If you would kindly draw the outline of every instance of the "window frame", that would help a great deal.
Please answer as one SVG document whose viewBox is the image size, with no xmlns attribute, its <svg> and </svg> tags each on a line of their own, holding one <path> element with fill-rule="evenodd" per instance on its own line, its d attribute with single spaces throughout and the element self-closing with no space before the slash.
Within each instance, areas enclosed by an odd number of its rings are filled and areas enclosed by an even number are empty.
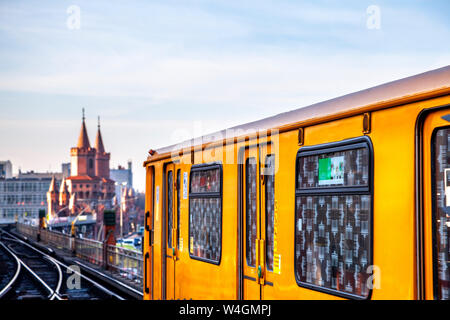
<svg viewBox="0 0 450 320">
<path fill-rule="evenodd" d="M 165 204 L 166 210 L 165 214 L 167 214 L 167 227 L 166 225 L 167 233 L 167 242 L 166 246 L 168 250 L 174 248 L 174 244 L 172 243 L 173 233 L 172 235 L 174 216 L 173 208 L 174 194 L 173 182 L 174 178 L 174 170 L 170 169 L 166 169 L 165 185 L 166 189 L 165 196 Z M 172 206 L 169 206 L 169 201 L 171 202 Z M 172 183 L 168 183 L 170 182 L 169 175 Z M 170 210 L 170 216 L 168 215 Z"/>
<path fill-rule="evenodd" d="M 371 139 L 367 136 L 362 136 L 356 138 L 310 146 L 303 146 L 297 152 L 295 162 L 294 219 L 294 253 L 297 247 L 296 238 L 297 214 L 296 199 L 300 196 L 325 196 L 348 195 L 368 195 L 371 197 L 369 219 L 370 224 L 369 233 L 369 249 L 367 266 L 373 265 L 373 245 L 374 233 L 373 235 L 374 199 L 373 185 L 374 179 L 374 152 Z M 298 189 L 298 164 L 299 158 L 313 155 L 317 155 L 350 150 L 360 149 L 361 148 L 367 148 L 369 153 L 368 158 L 369 163 L 368 166 L 368 182 L 367 186 L 341 186 L 343 187 L 330 186 L 318 187 L 306 189 Z M 294 276 L 298 286 L 304 288 L 344 298 L 359 300 L 370 300 L 372 295 L 372 289 L 368 288 L 368 292 L 367 297 L 363 297 L 353 294 L 300 281 L 297 275 L 297 267 L 296 254 L 293 255 L 294 267 Z"/>
<path fill-rule="evenodd" d="M 255 246 L 255 264 L 250 264 L 248 260 L 249 256 L 248 255 L 250 251 L 247 245 L 256 246 L 254 241 L 252 238 L 252 242 L 248 243 L 248 235 L 249 229 L 247 224 L 248 222 L 247 210 L 249 203 L 247 199 L 245 199 L 244 213 L 245 215 L 245 234 L 244 232 L 245 245 L 244 243 L 246 253 L 245 260 L 246 265 L 251 268 L 256 268 L 256 256 L 257 254 Z M 249 177 L 248 172 L 248 167 L 250 164 L 250 158 L 255 160 L 254 164 L 256 169 L 255 174 L 255 179 L 256 183 L 259 183 L 259 178 L 257 174 L 258 168 L 258 159 L 249 156 L 245 161 L 244 168 L 244 176 L 245 174 L 244 183 L 245 195 L 247 198 L 248 192 L 248 183 L 247 178 Z M 260 219 L 258 219 L 257 212 L 256 210 L 255 215 L 255 220 L 254 222 L 256 226 L 260 223 Z M 256 206 L 259 206 L 258 200 L 259 196 L 256 194 Z M 257 240 L 257 233 L 255 237 Z M 253 255 L 252 258 L 253 260 Z"/>
<path fill-rule="evenodd" d="M 269 266 L 269 263 L 267 257 L 269 251 L 268 248 L 269 242 L 267 241 L 268 235 L 267 229 L 269 218 L 268 220 L 267 204 L 268 200 L 267 193 L 267 181 L 265 181 L 264 193 L 265 221 L 265 227 L 264 225 L 265 231 L 265 257 L 264 257 L 266 264 L 266 269 L 271 272 L 274 272 L 274 243 L 272 249 L 272 266 Z M 275 172 L 275 168 L 272 169 L 274 170 L 273 174 L 265 175 L 265 179 L 268 179 L 268 177 L 273 177 L 273 190 L 274 208 L 274 212 L 275 210 L 275 179 L 276 177 Z M 273 157 L 273 163 L 276 168 L 276 157 L 275 152 L 265 154 L 264 164 L 266 167 L 268 159 Z M 273 214 L 273 219 L 274 219 L 272 227 L 272 241 L 274 242 L 274 238 L 275 216 L 275 212 Z"/>
<path fill-rule="evenodd" d="M 179 167 L 176 171 L 176 184 L 177 200 L 176 198 L 177 204 L 177 208 L 176 212 L 177 220 L 177 227 L 176 242 L 176 246 L 179 250 L 180 244 L 180 225 L 181 205 L 181 170 Z"/>
<path fill-rule="evenodd" d="M 190 259 L 196 260 L 204 262 L 215 265 L 220 265 L 222 256 L 223 242 L 223 167 L 221 162 L 214 162 L 210 163 L 191 165 L 189 176 L 188 212 L 188 251 Z M 220 200 L 220 252 L 218 261 L 196 256 L 191 253 L 190 229 L 191 221 L 191 212 L 190 210 L 191 199 L 208 198 L 219 198 Z M 218 168 L 219 170 L 220 181 L 219 186 L 219 192 L 195 193 L 191 193 L 191 181 L 192 173 L 198 171 L 203 171 L 208 170 L 215 169 Z"/>
</svg>

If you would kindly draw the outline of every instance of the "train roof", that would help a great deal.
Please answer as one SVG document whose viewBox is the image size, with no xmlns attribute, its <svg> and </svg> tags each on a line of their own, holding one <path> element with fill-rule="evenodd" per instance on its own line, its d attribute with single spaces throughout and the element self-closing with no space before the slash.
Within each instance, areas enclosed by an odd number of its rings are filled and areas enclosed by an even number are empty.
<svg viewBox="0 0 450 320">
<path fill-rule="evenodd" d="M 349 116 L 369 111 L 386 108 L 406 103 L 417 101 L 450 93 L 450 65 L 445 67 L 391 82 L 346 95 L 322 102 L 275 115 L 270 117 L 240 125 L 192 139 L 173 145 L 157 149 L 156 151 L 157 155 L 165 154 L 184 147 L 198 145 L 195 142 L 201 141 L 202 144 L 217 142 L 225 138 L 235 138 L 238 136 L 229 136 L 230 131 L 237 132 L 259 131 L 263 130 L 276 129 L 283 131 L 288 128 L 300 127 L 303 124 L 311 124 L 323 121 L 327 121 L 338 115 Z M 153 160 L 150 155 L 148 160 Z"/>
</svg>

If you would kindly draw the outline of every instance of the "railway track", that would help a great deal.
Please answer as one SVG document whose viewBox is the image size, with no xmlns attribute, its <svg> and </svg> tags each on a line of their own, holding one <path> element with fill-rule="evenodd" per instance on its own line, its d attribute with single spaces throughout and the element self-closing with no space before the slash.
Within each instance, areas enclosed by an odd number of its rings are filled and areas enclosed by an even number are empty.
<svg viewBox="0 0 450 320">
<path fill-rule="evenodd" d="M 78 268 L 71 267 L 50 256 L 13 235 L 3 230 L 0 230 L 0 299 L 12 300 L 35 299 L 58 300 L 101 300 L 110 299 L 125 300 L 122 296 L 108 289 L 93 279 L 81 273 Z"/>
</svg>

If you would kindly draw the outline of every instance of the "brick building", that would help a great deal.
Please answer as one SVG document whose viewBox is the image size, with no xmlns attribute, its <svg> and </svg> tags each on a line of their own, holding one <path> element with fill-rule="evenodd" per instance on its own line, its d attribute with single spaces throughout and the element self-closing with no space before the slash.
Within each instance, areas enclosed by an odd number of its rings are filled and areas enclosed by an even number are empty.
<svg viewBox="0 0 450 320">
<path fill-rule="evenodd" d="M 77 146 L 70 149 L 71 157 L 71 165 L 70 176 L 63 179 L 58 189 L 53 178 L 47 193 L 48 217 L 50 219 L 67 216 L 75 216 L 83 210 L 83 213 L 94 215 L 97 217 L 97 221 L 101 221 L 104 208 L 112 208 L 112 200 L 115 195 L 115 183 L 110 177 L 110 153 L 105 152 L 99 120 L 97 134 L 94 146 L 91 147 L 86 128 L 84 113 L 84 108 L 83 113 L 82 123 Z"/>
</svg>

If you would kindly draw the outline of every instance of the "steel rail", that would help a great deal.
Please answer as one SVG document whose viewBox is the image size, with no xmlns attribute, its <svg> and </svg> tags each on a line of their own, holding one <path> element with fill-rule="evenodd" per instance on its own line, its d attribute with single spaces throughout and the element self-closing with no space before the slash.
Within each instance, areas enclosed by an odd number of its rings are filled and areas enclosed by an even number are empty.
<svg viewBox="0 0 450 320">
<path fill-rule="evenodd" d="M 1 243 L 6 250 L 19 261 L 22 266 L 43 286 L 50 292 L 50 294 L 47 298 L 52 299 L 57 298 L 58 300 L 62 300 L 62 298 L 44 281 L 27 265 L 19 258 L 17 256 L 12 250 L 2 243 Z"/>
<path fill-rule="evenodd" d="M 143 296 L 143 293 L 125 284 L 120 281 L 98 271 L 78 261 L 75 261 L 75 263 L 76 263 L 84 268 L 85 268 L 91 271 L 92 272 L 96 273 L 105 278 L 116 283 L 121 286 L 141 296 Z"/>
<path fill-rule="evenodd" d="M 124 298 L 111 291 L 100 284 L 89 278 L 77 271 L 71 268 L 65 264 L 49 256 L 45 253 L 25 242 L 19 239 L 14 235 L 9 233 L 9 232 L 3 230 L 3 233 L 4 232 L 21 242 L 25 245 L 37 252 L 41 254 L 48 259 L 50 259 L 56 263 L 64 267 L 68 270 L 68 269 L 72 270 L 75 274 L 77 274 L 81 277 L 87 281 L 91 283 L 101 290 L 108 294 L 108 295 L 113 296 L 120 300 L 125 300 Z"/>
<path fill-rule="evenodd" d="M 21 264 L 19 259 L 14 255 L 11 256 L 16 260 L 17 266 L 16 272 L 12 279 L 6 285 L 1 291 L 0 289 L 0 299 L 9 291 L 17 279 L 21 271 Z M 2 245 L 3 247 L 7 247 L 1 242 L 0 240 L 0 245 Z M 8 253 L 10 252 L 8 251 L 7 251 Z"/>
<path fill-rule="evenodd" d="M 44 259 L 45 258 L 55 265 L 58 271 L 59 278 L 57 286 L 55 290 L 54 289 L 55 294 L 50 298 L 50 300 L 54 300 L 56 297 L 56 295 L 60 295 L 59 291 L 60 291 L 62 283 L 63 277 L 62 271 L 60 267 L 53 258 L 49 257 L 51 256 L 44 255 Z M 22 245 L 25 244 L 22 240 L 19 240 L 11 238 L 4 238 L 4 239 L 22 244 Z M 14 251 L 11 247 L 10 249 L 13 251 Z M 1 296 L 1 291 L 0 293 L 0 298 Z"/>
<path fill-rule="evenodd" d="M 44 256 L 44 258 L 45 258 L 53 263 L 57 268 L 59 276 L 59 280 L 54 294 L 50 299 L 50 300 L 54 300 L 56 297 L 57 299 L 60 294 L 60 292 L 59 292 L 61 288 L 63 277 L 62 271 L 60 266 L 58 265 L 54 259 L 48 256 Z"/>
</svg>

